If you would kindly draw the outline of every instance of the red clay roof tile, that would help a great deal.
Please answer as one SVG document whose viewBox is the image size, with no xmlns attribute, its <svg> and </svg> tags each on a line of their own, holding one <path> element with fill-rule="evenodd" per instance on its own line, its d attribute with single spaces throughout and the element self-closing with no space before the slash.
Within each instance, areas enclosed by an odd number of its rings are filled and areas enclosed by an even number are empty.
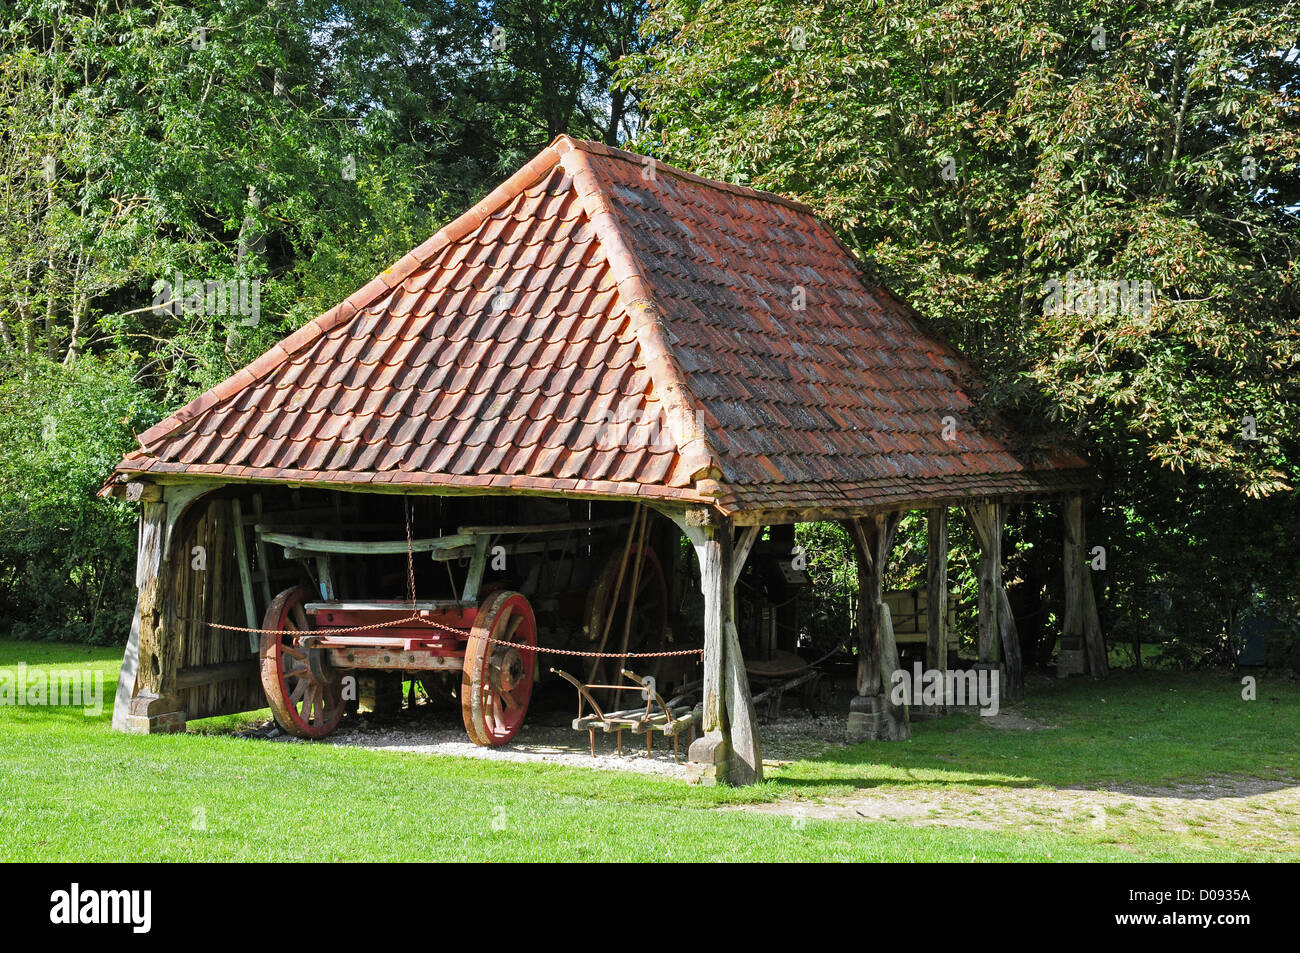
<svg viewBox="0 0 1300 953">
<path fill-rule="evenodd" d="M 961 359 L 888 290 L 867 283 L 847 248 L 806 207 L 787 199 L 701 178 L 630 153 L 562 136 L 485 199 L 330 311 L 292 334 L 231 378 L 140 435 L 141 450 L 125 455 L 117 473 L 165 472 L 334 485 L 377 483 L 707 500 L 726 510 L 822 507 L 842 509 L 1049 490 L 1082 482 L 1083 460 L 1062 451 L 1032 466 L 1014 455 L 1001 433 L 988 433 L 966 419 L 973 377 Z M 942 439 L 943 417 L 958 419 L 958 440 Z M 705 496 L 691 484 L 703 477 L 717 478 Z"/>
</svg>

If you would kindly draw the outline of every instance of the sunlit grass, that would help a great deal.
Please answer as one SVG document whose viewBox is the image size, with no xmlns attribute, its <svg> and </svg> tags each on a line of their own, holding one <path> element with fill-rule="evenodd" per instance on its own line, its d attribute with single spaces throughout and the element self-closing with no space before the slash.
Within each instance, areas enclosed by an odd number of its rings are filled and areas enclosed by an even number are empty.
<svg viewBox="0 0 1300 953">
<path fill-rule="evenodd" d="M 1052 787 L 1092 789 L 1109 785 L 1153 785 L 1223 774 L 1300 777 L 1300 695 L 1292 683 L 1261 681 L 1258 702 L 1242 702 L 1239 683 L 1222 675 L 1119 675 L 1109 682 L 1037 683 L 1017 713 L 1049 727 L 1032 731 L 993 728 L 973 715 L 919 723 L 909 743 L 833 746 L 820 758 L 769 769 L 765 785 L 739 790 L 701 788 L 660 777 L 574 768 L 239 739 L 228 732 L 258 716 L 211 719 L 185 735 L 143 737 L 115 734 L 109 728 L 119 652 L 51 643 L 0 642 L 0 667 L 85 668 L 104 673 L 105 711 L 93 718 L 74 708 L 0 708 L 0 860 L 509 860 L 1023 860 L 1248 859 L 1259 855 L 1196 829 L 1178 836 L 1122 810 L 1106 812 L 1116 822 L 1098 830 L 1082 820 L 1063 830 L 1045 823 L 1032 830 L 992 831 L 886 821 L 809 819 L 725 808 L 795 799 L 810 803 L 840 795 L 933 789 Z"/>
</svg>

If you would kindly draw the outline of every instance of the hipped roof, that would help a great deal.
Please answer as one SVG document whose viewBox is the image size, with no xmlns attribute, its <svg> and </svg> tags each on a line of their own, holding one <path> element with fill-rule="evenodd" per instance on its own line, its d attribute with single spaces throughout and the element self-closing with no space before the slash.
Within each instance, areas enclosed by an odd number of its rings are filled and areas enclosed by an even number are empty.
<svg viewBox="0 0 1300 953">
<path fill-rule="evenodd" d="M 397 490 L 570 493 L 711 503 L 725 512 L 817 508 L 844 510 L 1038 492 L 1081 483 L 1083 459 L 1062 452 L 1031 462 L 1018 458 L 996 426 L 973 420 L 973 376 L 963 360 L 890 291 L 868 279 L 851 253 L 806 206 L 778 196 L 692 175 L 632 153 L 562 135 L 487 197 L 340 304 L 295 332 L 239 372 L 145 432 L 115 472 Z M 663 421 L 662 428 L 616 425 Z"/>
</svg>

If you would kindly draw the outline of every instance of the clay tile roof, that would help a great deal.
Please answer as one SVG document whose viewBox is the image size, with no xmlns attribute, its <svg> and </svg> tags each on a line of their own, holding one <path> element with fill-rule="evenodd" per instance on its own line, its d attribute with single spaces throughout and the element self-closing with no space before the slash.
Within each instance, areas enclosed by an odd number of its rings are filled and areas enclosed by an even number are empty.
<svg viewBox="0 0 1300 953">
<path fill-rule="evenodd" d="M 634 154 L 561 136 L 486 198 L 337 306 L 293 333 L 238 373 L 140 435 L 140 447 L 120 462 L 116 474 L 191 474 L 228 479 L 570 492 L 712 503 L 722 509 L 853 508 L 1048 490 L 1081 483 L 1084 460 L 1062 452 L 1030 464 L 1015 455 L 997 425 L 977 424 L 972 415 L 973 378 L 962 359 L 893 294 L 867 280 L 851 253 L 807 207 L 785 198 L 698 177 Z"/>
</svg>

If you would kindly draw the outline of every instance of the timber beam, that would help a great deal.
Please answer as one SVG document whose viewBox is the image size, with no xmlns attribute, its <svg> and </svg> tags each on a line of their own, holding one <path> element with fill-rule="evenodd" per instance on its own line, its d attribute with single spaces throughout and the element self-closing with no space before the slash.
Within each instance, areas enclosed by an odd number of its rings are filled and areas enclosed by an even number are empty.
<svg viewBox="0 0 1300 953">
<path fill-rule="evenodd" d="M 980 554 L 978 570 L 978 669 L 998 672 L 1007 696 L 1011 700 L 1022 698 L 1024 693 L 1023 670 L 1018 632 L 1011 611 L 1002 570 L 1002 542 L 1008 510 L 1007 504 L 999 500 L 968 504 L 965 508 Z"/>
<path fill-rule="evenodd" d="M 905 740 L 911 736 L 906 691 L 902 702 L 896 701 L 893 689 L 894 675 L 901 667 L 889 610 L 883 599 L 883 576 L 902 512 L 889 512 L 848 521 L 846 525 L 854 544 L 858 575 L 857 628 L 858 644 L 857 694 L 850 704 L 847 726 L 847 740 L 852 743 L 870 740 Z"/>
<path fill-rule="evenodd" d="M 1057 675 L 1061 678 L 1086 673 L 1096 677 L 1105 677 L 1108 673 L 1105 643 L 1100 627 L 1085 540 L 1084 503 L 1082 495 L 1073 495 L 1065 499 L 1063 556 L 1064 594 L 1063 630 L 1058 654 Z"/>
<path fill-rule="evenodd" d="M 763 780 L 763 765 L 755 711 L 734 618 L 734 584 L 758 533 L 743 532 L 739 543 L 735 542 L 731 521 L 709 508 L 674 510 L 664 508 L 659 511 L 673 519 L 692 544 L 700 563 L 704 613 L 703 697 L 701 723 L 702 734 L 690 745 L 687 768 L 690 779 L 695 783 L 745 785 Z"/>
</svg>

